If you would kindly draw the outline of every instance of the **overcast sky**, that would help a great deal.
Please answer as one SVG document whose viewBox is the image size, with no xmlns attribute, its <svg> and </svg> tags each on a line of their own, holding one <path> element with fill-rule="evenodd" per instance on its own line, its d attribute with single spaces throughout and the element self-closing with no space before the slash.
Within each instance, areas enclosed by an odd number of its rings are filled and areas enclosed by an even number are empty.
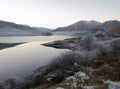
<svg viewBox="0 0 120 89">
<path fill-rule="evenodd" d="M 120 20 L 120 0 L 0 0 L 0 20 L 3 20 L 17 23 L 22 24 L 26 24 L 32 26 L 37 26 L 41 27 L 54 28 L 68 25 L 80 20 L 92 20 L 92 19 L 100 21 L 112 20 L 117 19 L 115 20 Z"/>
</svg>

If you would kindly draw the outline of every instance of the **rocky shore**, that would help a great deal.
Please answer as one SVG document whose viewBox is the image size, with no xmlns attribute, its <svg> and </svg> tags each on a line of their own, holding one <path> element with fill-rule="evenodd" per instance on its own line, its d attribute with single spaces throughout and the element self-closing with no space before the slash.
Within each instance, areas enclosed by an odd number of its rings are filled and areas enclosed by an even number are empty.
<svg viewBox="0 0 120 89">
<path fill-rule="evenodd" d="M 62 49 L 66 49 L 75 50 L 75 48 L 77 45 L 78 41 L 80 41 L 81 37 L 77 37 L 75 38 L 70 38 L 68 39 L 55 41 L 43 44 L 42 45 L 56 48 Z"/>
</svg>

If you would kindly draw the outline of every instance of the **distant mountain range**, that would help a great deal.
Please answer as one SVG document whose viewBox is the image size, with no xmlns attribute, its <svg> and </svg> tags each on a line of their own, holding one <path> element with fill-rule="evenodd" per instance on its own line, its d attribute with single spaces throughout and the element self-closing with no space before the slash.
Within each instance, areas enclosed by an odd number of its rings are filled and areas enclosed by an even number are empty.
<svg viewBox="0 0 120 89">
<path fill-rule="evenodd" d="M 1 21 L 0 22 L 0 36 L 34 36 L 47 35 L 51 35 L 51 30 L 47 29 L 48 28 L 43 28 L 31 27 L 27 25 L 16 24 L 11 22 Z"/>
<path fill-rule="evenodd" d="M 23 25 L 17 24 L 10 22 L 0 21 L 0 36 L 33 36 L 50 35 L 54 34 L 52 35 L 77 35 L 92 34 L 101 32 L 105 32 L 110 34 L 110 32 L 114 32 L 114 28 L 116 32 L 117 31 L 119 30 L 116 28 L 120 28 L 120 21 L 114 20 L 107 21 L 102 23 L 94 20 L 90 21 L 81 20 L 83 21 L 79 21 L 75 23 L 65 27 L 60 27 L 52 30 L 47 28 L 37 27 L 31 27 L 27 25 Z"/>
<path fill-rule="evenodd" d="M 100 23 L 96 21 L 92 21 L 94 20 L 90 21 L 80 21 L 66 27 L 60 27 L 54 30 L 55 31 L 88 31 L 88 30 L 96 28 Z"/>
<path fill-rule="evenodd" d="M 109 30 L 120 26 L 120 21 L 115 20 L 107 21 L 102 23 L 97 21 L 91 20 L 93 21 L 80 21 L 66 27 L 60 27 L 54 30 L 55 31 L 88 31 L 92 29 L 100 29 Z"/>
<path fill-rule="evenodd" d="M 54 30 L 53 33 L 54 34 L 64 35 L 63 34 L 69 35 L 66 33 L 69 33 L 73 35 L 78 35 L 87 34 L 101 32 L 106 32 L 114 29 L 120 27 L 120 21 L 114 20 L 107 21 L 102 23 L 97 21 L 91 20 L 93 21 L 86 21 L 82 20 L 84 21 L 79 21 L 71 25 L 64 27 L 60 27 Z"/>
</svg>

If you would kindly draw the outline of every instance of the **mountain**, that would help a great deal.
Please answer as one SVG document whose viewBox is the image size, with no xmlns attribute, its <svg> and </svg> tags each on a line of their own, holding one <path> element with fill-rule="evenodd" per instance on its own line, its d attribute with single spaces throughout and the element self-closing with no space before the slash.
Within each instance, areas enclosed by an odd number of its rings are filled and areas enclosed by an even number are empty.
<svg viewBox="0 0 120 89">
<path fill-rule="evenodd" d="M 43 35 L 48 35 L 46 34 L 45 34 L 45 30 L 44 33 L 42 31 L 34 28 L 27 25 L 16 24 L 12 22 L 1 21 L 0 19 L 0 36 L 36 36 Z M 40 28 L 43 30 L 45 29 L 46 31 L 46 28 Z"/>
<path fill-rule="evenodd" d="M 66 35 L 79 35 L 79 36 L 87 34 L 104 33 L 111 30 L 116 28 L 119 27 L 120 27 L 120 21 L 114 20 L 107 21 L 102 23 L 97 21 L 92 20 L 90 21 L 86 21 L 82 20 L 84 21 L 79 21 L 75 23 L 65 27 L 60 27 L 54 30 L 53 33 L 53 34 Z"/>
<path fill-rule="evenodd" d="M 100 24 L 99 25 L 98 27 L 103 29 L 107 31 L 112 30 L 118 27 L 120 27 L 120 21 L 114 20 L 109 20 L 111 21 L 107 21 Z"/>
<path fill-rule="evenodd" d="M 88 31 L 88 30 L 96 28 L 100 23 L 96 21 L 92 20 L 93 21 L 80 21 L 66 27 L 61 27 L 54 30 L 55 31 Z"/>
<path fill-rule="evenodd" d="M 111 29 L 111 30 L 106 32 L 107 35 L 110 36 L 116 37 L 120 37 L 120 26 L 118 27 L 117 27 L 113 29 Z"/>
<path fill-rule="evenodd" d="M 60 27 L 54 30 L 53 34 L 57 35 L 55 34 L 60 35 L 66 35 L 75 36 L 79 36 L 86 35 L 88 31 L 92 30 L 93 29 L 97 28 L 100 23 L 100 22 L 93 20 L 89 21 L 81 20 L 83 21 L 79 21 L 68 26 L 64 27 Z"/>
<path fill-rule="evenodd" d="M 103 35 L 115 37 L 120 36 L 120 21 L 114 20 L 109 20 L 111 21 L 107 21 L 99 24 L 97 28 L 98 29 L 100 29 L 94 33 L 97 35 L 103 34 L 105 34 Z"/>
</svg>

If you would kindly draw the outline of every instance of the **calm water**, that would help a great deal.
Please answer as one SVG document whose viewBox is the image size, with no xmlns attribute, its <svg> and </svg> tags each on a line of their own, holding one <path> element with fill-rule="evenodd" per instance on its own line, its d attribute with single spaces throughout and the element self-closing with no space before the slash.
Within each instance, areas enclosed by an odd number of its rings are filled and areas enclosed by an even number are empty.
<svg viewBox="0 0 120 89">
<path fill-rule="evenodd" d="M 66 38 L 70 38 L 67 36 L 39 36 L 35 36 L 33 37 L 0 37 L 0 43 L 14 43 L 23 42 L 27 42 L 27 43 L 10 48 L 5 49 L 1 50 L 0 51 L 0 80 L 1 80 L 7 77 L 14 76 L 20 77 L 24 77 L 31 74 L 34 70 L 42 66 L 43 66 L 49 62 L 52 58 L 56 57 L 61 54 L 70 50 L 65 49 L 58 49 L 50 47 L 46 47 L 41 45 L 40 44 L 57 40 L 61 40 Z"/>
</svg>

